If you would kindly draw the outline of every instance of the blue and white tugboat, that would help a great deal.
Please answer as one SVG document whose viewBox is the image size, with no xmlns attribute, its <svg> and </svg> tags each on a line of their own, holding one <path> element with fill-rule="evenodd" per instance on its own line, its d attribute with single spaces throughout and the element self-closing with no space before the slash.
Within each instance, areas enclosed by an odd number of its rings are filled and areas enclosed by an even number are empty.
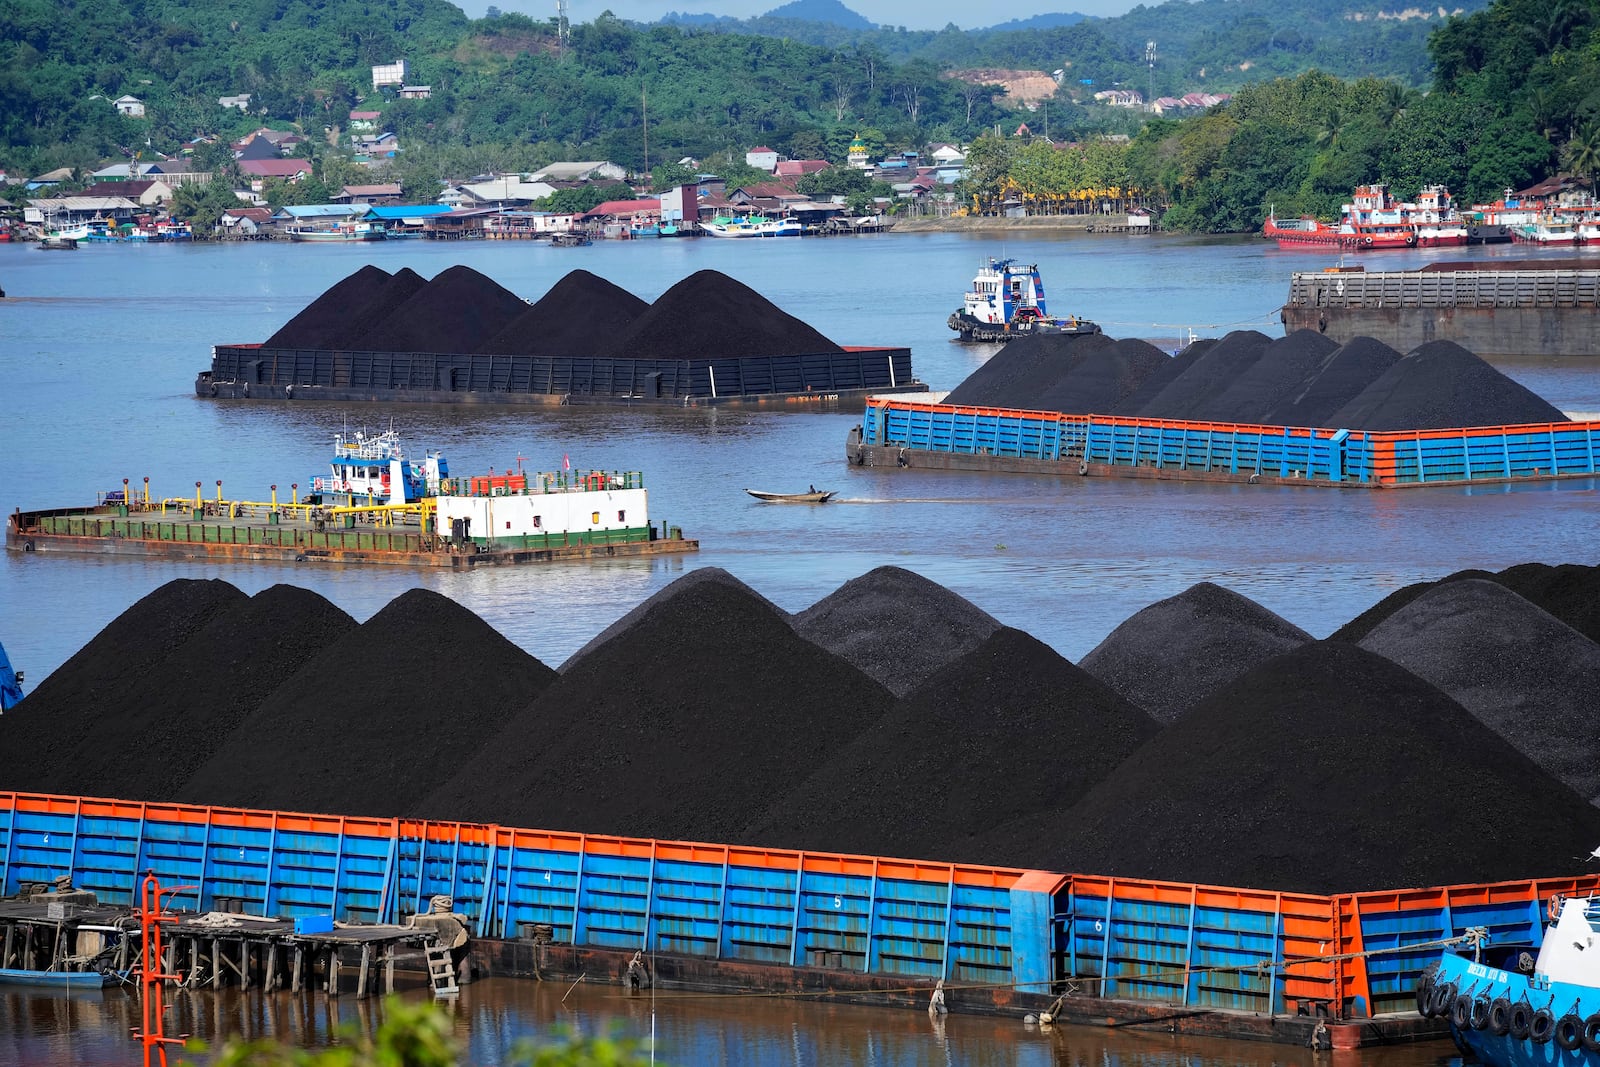
<svg viewBox="0 0 1600 1067">
<path fill-rule="evenodd" d="M 1090 334 L 1102 332 L 1098 324 L 1077 317 L 1053 318 L 1048 313 L 1044 289 L 1038 265 L 1020 266 L 1014 259 L 990 259 L 978 271 L 963 299 L 963 306 L 949 317 L 946 324 L 958 333 L 963 342 L 1003 342 L 1027 334 Z"/>
<path fill-rule="evenodd" d="M 426 497 L 438 495 L 441 481 L 448 476 L 448 467 L 442 453 L 429 451 L 420 462 L 406 459 L 396 431 L 392 429 L 371 436 L 362 431 L 337 435 L 329 475 L 313 477 L 310 484 L 312 493 L 353 501 L 375 500 L 391 504 L 413 503 Z"/>
<path fill-rule="evenodd" d="M 1447 1017 L 1456 1043 L 1465 1054 L 1493 1067 L 1600 1067 L 1600 902 L 1588 897 L 1555 898 L 1549 903 L 1553 922 L 1547 927 L 1536 960 L 1524 951 L 1500 967 L 1449 952 L 1422 977 L 1416 991 L 1418 1011 L 1428 1017 Z"/>
</svg>

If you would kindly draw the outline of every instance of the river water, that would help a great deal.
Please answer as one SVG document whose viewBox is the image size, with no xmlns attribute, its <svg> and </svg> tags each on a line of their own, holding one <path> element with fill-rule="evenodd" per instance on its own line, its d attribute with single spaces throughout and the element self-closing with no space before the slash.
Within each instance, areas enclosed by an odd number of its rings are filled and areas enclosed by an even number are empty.
<svg viewBox="0 0 1600 1067">
<path fill-rule="evenodd" d="M 0 558 L 0 641 L 33 686 L 138 598 L 175 577 L 222 577 L 250 594 L 280 582 L 312 587 L 363 621 L 405 589 L 421 584 L 450 596 L 553 667 L 642 600 L 692 567 L 720 565 L 787 610 L 800 610 L 871 568 L 889 563 L 921 572 L 1076 661 L 1132 612 L 1205 579 L 1228 585 L 1321 637 L 1399 586 L 1471 566 L 1496 569 L 1523 561 L 1598 563 L 1595 484 L 1367 492 L 881 470 L 846 465 L 843 442 L 857 415 L 709 410 L 627 412 L 197 400 L 192 385 L 213 344 L 261 341 L 327 288 L 365 263 L 432 275 L 463 262 L 530 300 L 582 266 L 650 300 L 693 271 L 712 267 L 738 278 L 842 344 L 910 345 L 917 375 L 936 389 L 951 389 L 995 350 L 955 343 L 943 322 L 987 255 L 1040 263 L 1055 312 L 1090 316 L 1114 336 L 1151 337 L 1171 349 L 1180 337 L 1254 327 L 1275 336 L 1290 271 L 1330 265 L 1323 253 L 1280 251 L 1256 239 L 1017 234 L 902 234 L 781 242 L 636 241 L 565 250 L 518 242 L 395 242 L 375 245 L 87 246 L 66 254 L 0 244 L 0 456 L 0 507 L 79 506 L 128 479 L 162 497 L 204 493 L 258 501 L 323 472 L 340 429 L 397 427 L 412 450 L 443 448 L 455 473 L 572 467 L 643 470 L 653 513 L 702 542 L 697 556 L 453 574 L 318 564 L 214 564 L 9 553 Z M 1141 1037 L 1063 1045 L 963 1017 L 936 1036 L 922 1019 L 880 1012 L 834 1052 L 836 1016 L 785 1003 L 763 1022 L 706 1008 L 685 1009 L 676 1062 L 1246 1063 L 1235 1054 Z M 13 1039 L 20 1062 L 96 1062 L 59 1043 L 96 1026 L 97 1008 L 15 996 L 0 1003 L 0 1063 Z M 1502 368 L 1565 410 L 1600 411 L 1600 364 L 1577 360 L 1520 363 Z M 839 502 L 811 508 L 757 504 L 743 489 L 791 490 L 811 485 L 839 490 Z M 522 1010 L 472 996 L 461 1007 L 475 1043 Z M 1412 265 L 1430 258 L 1529 254 L 1507 247 L 1385 253 L 1383 265 Z M 1300 1061 L 1249 1047 L 1259 1062 Z"/>
</svg>

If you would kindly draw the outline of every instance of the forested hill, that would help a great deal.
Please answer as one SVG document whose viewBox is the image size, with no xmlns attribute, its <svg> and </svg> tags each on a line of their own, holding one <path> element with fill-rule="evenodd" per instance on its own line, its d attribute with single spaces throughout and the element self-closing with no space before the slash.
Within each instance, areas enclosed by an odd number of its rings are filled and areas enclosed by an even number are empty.
<svg viewBox="0 0 1600 1067">
<path fill-rule="evenodd" d="M 971 67 L 1057 69 L 1078 99 L 1117 83 L 1157 95 L 1230 90 L 1254 79 L 1318 67 L 1332 74 L 1394 76 L 1412 85 L 1427 81 L 1426 37 L 1437 18 L 1380 19 L 1376 0 L 1176 0 L 1121 16 L 1044 29 L 975 31 L 828 30 L 845 36 L 807 43 L 798 31 L 782 37 L 665 26 L 636 27 L 606 14 L 574 28 L 562 51 L 550 23 L 512 14 L 472 21 L 446 0 L 143 0 L 90 4 L 69 0 L 10 0 L 0 6 L 0 165 L 18 172 L 87 165 L 148 147 L 170 153 L 202 133 L 241 134 L 265 121 L 338 136 L 355 106 L 378 110 L 409 152 L 447 148 L 469 153 L 472 166 L 519 165 L 559 158 L 609 158 L 635 166 L 644 162 L 646 112 L 652 161 L 767 144 L 793 155 L 840 155 L 855 130 L 873 129 L 888 143 L 965 140 L 1007 118 L 983 90 L 943 76 L 950 70 Z M 372 91 L 370 67 L 400 58 L 411 63 L 411 81 L 432 86 L 432 99 L 399 101 Z M 1109 119 L 1063 106 L 1052 119 L 1057 136 L 1101 130 Z M 146 102 L 147 119 L 122 118 L 109 102 L 128 93 Z M 250 93 L 249 114 L 223 109 L 217 98 Z M 1154 67 L 1145 60 L 1149 40 L 1157 42 Z"/>
</svg>

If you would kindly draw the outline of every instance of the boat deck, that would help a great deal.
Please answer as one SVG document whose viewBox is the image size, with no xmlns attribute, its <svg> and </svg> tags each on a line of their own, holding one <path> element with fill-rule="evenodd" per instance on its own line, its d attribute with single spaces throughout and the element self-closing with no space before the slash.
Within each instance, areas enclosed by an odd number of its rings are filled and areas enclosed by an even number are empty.
<svg viewBox="0 0 1600 1067">
<path fill-rule="evenodd" d="M 278 511 L 264 505 L 240 506 L 214 501 L 177 508 L 107 506 L 16 512 L 7 517 L 6 547 L 12 551 L 150 555 L 175 559 L 271 560 L 424 566 L 457 569 L 607 557 L 647 556 L 698 551 L 698 543 L 663 525 L 650 528 L 648 540 L 615 531 L 558 534 L 493 541 L 456 541 L 423 530 L 418 524 L 397 522 L 381 504 L 365 512 L 311 520 L 304 505 L 283 505 Z"/>
</svg>

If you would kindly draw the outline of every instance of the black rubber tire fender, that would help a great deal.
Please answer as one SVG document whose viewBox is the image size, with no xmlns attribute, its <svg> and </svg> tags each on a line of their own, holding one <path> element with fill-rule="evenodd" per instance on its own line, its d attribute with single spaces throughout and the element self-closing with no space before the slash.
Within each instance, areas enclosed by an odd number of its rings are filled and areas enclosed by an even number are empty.
<svg viewBox="0 0 1600 1067">
<path fill-rule="evenodd" d="M 1453 1001 L 1449 1013 L 1450 1022 L 1455 1029 L 1462 1030 L 1470 1029 L 1472 1005 L 1472 999 L 1470 995 L 1463 993 L 1457 995 Z"/>
<path fill-rule="evenodd" d="M 1583 1048 L 1591 1052 L 1600 1052 L 1600 1012 L 1595 1012 L 1587 1017 L 1584 1021 L 1581 1042 Z"/>
<path fill-rule="evenodd" d="M 1510 1023 L 1512 1012 L 1512 1005 L 1508 997 L 1502 995 L 1493 1001 L 1490 1009 L 1489 1028 L 1492 1033 L 1498 1036 L 1503 1036 L 1510 1032 Z"/>
<path fill-rule="evenodd" d="M 1536 1044 L 1544 1045 L 1550 1042 L 1556 1029 L 1557 1020 L 1553 1013 L 1547 1008 L 1540 1008 L 1534 1012 L 1530 1023 L 1529 1034 L 1529 1039 Z"/>
<path fill-rule="evenodd" d="M 1554 1041 L 1564 1051 L 1575 1051 L 1582 1047 L 1585 1027 L 1583 1019 L 1574 1012 L 1568 1012 L 1557 1020 L 1554 1035 Z"/>
<path fill-rule="evenodd" d="M 1489 1023 L 1491 1001 L 1485 994 L 1479 994 L 1472 1002 L 1469 1021 L 1472 1029 L 1480 1031 L 1487 1030 Z"/>
<path fill-rule="evenodd" d="M 1439 1017 L 1448 1015 L 1456 995 L 1457 989 L 1456 984 L 1449 982 L 1435 983 L 1430 1005 L 1430 1016 Z"/>
<path fill-rule="evenodd" d="M 1528 1001 L 1520 1001 L 1512 1006 L 1509 1031 L 1511 1036 L 1518 1040 L 1526 1040 L 1530 1035 L 1534 1015 L 1534 1011 Z"/>
<path fill-rule="evenodd" d="M 1418 979 L 1415 991 L 1416 1011 L 1423 1017 L 1431 1017 L 1431 999 L 1439 964 L 1435 963 L 1424 970 Z"/>
</svg>

